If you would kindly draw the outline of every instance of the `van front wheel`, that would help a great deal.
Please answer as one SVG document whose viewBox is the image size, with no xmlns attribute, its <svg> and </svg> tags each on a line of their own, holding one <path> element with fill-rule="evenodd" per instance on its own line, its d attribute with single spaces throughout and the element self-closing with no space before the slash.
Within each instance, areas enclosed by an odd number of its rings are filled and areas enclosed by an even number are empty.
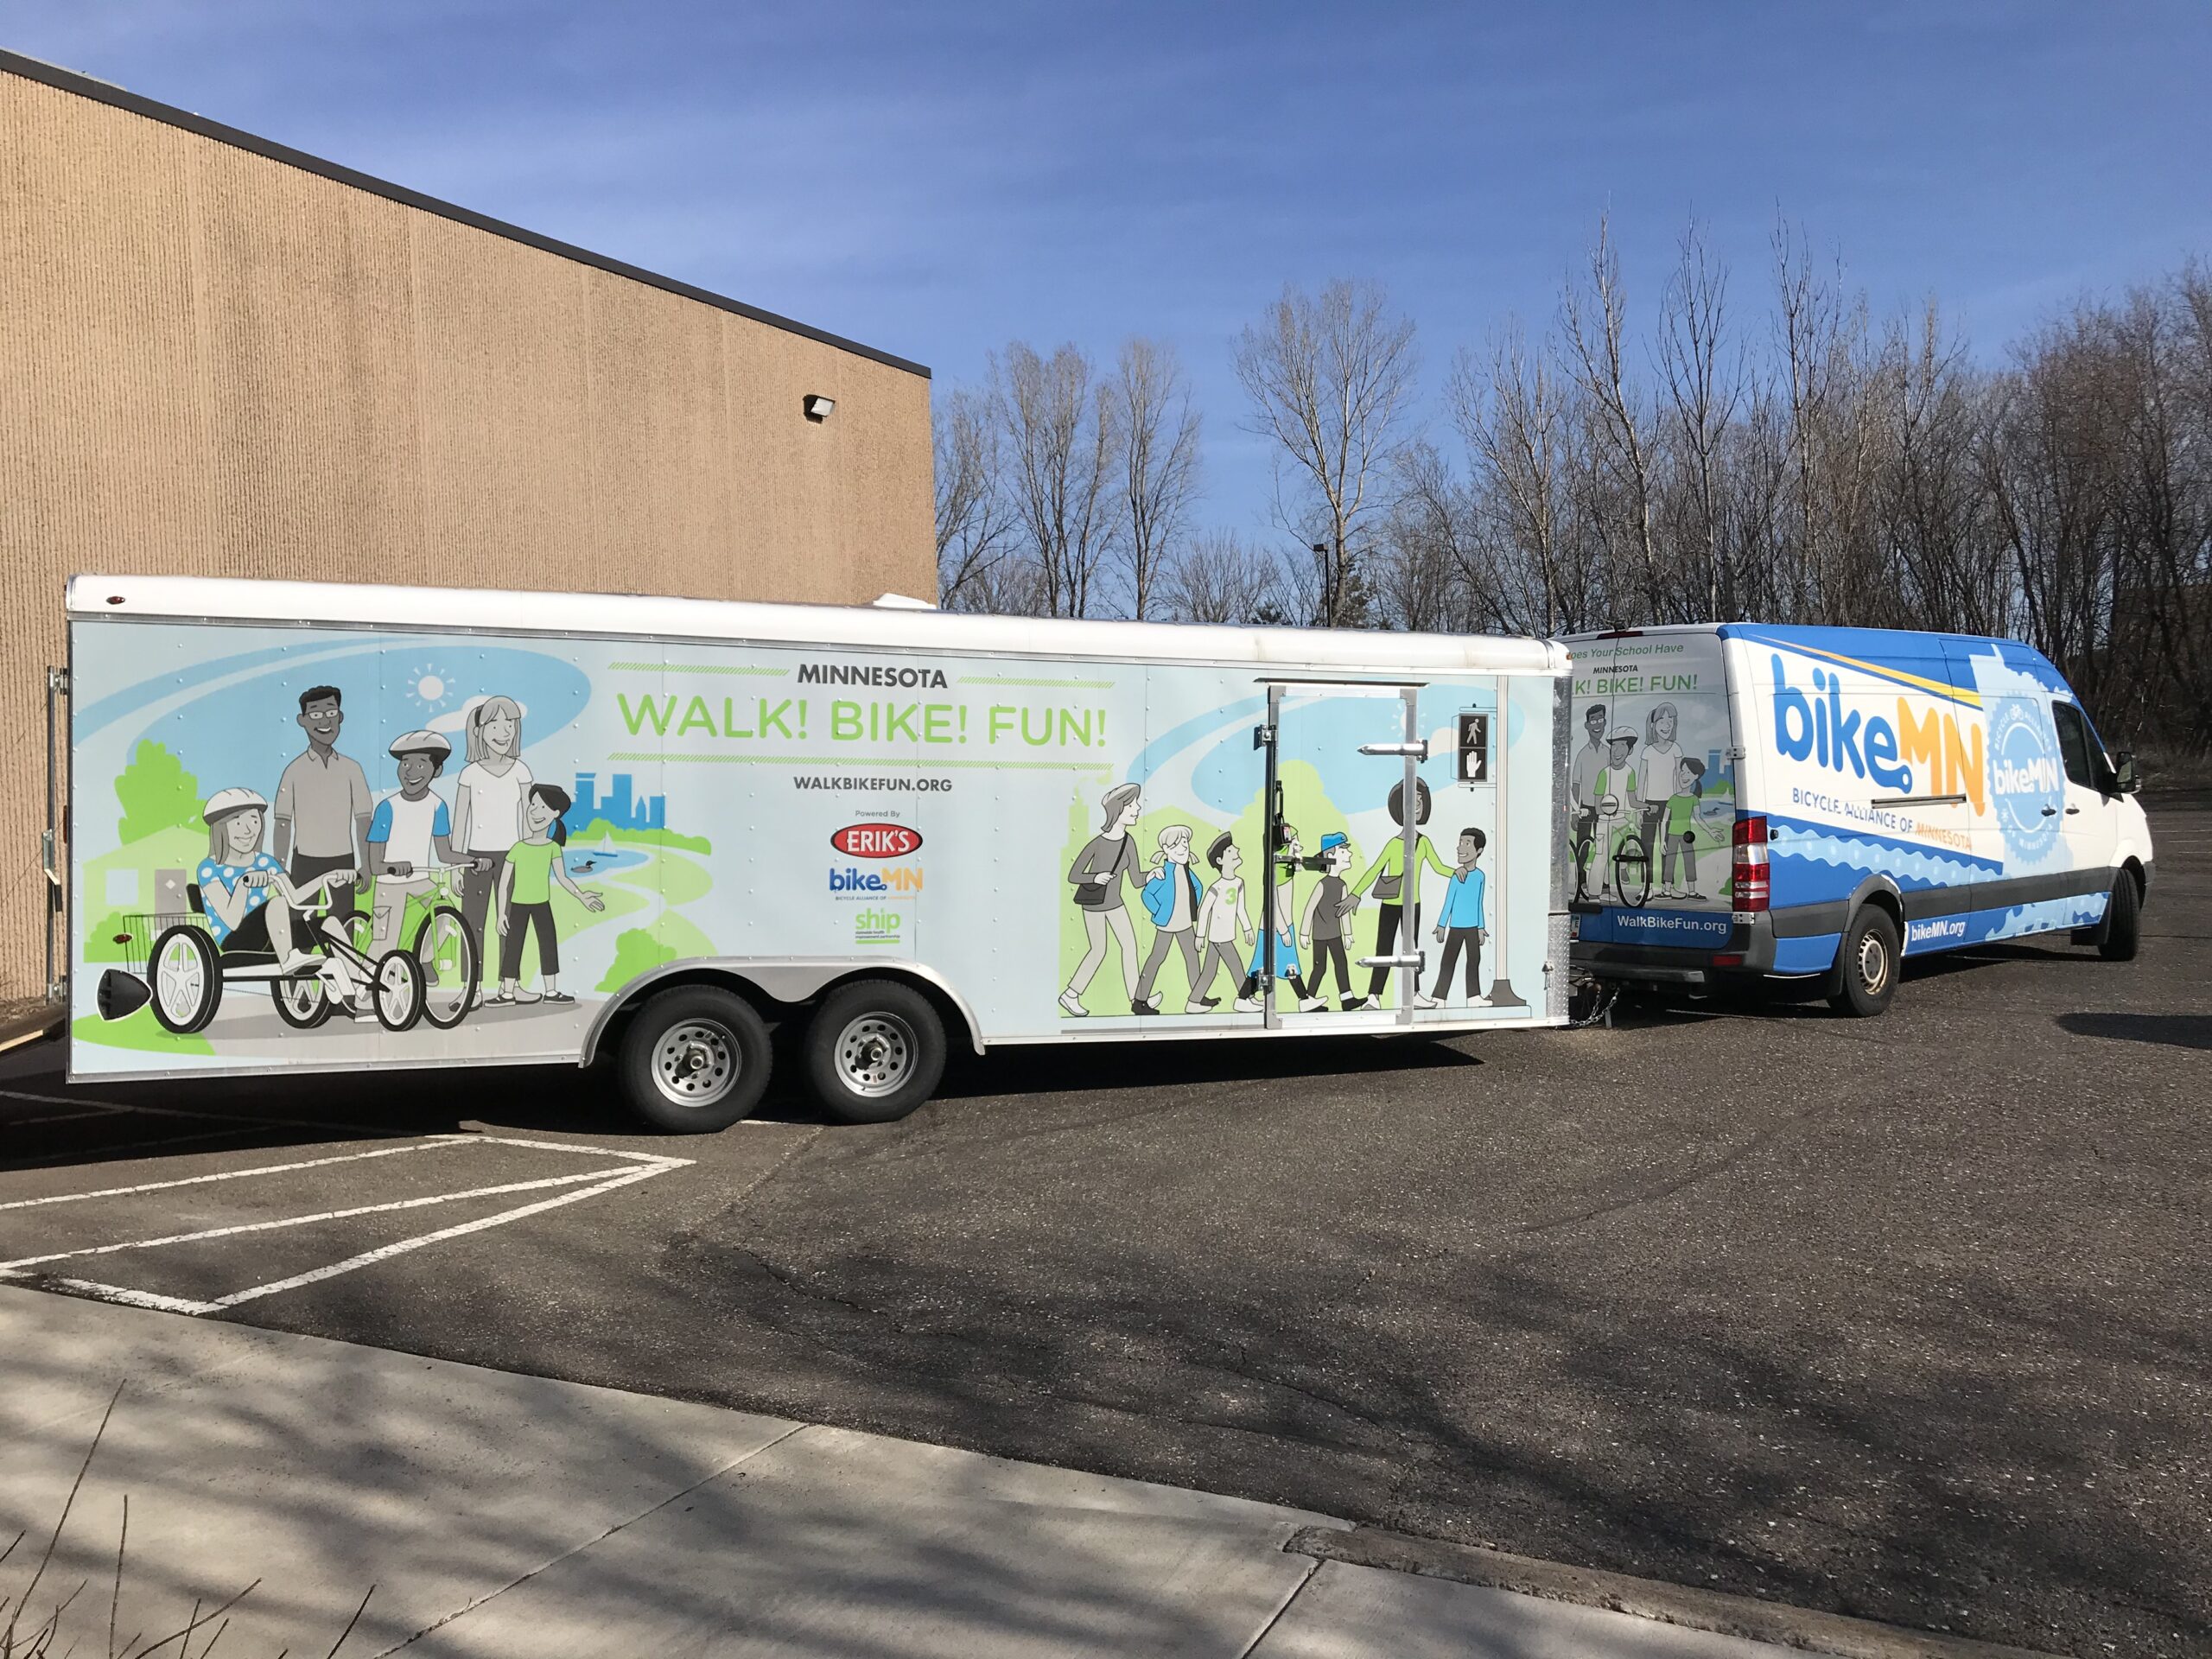
<svg viewBox="0 0 2212 1659">
<path fill-rule="evenodd" d="M 1881 910 L 1871 906 L 1860 908 L 1844 933 L 1837 963 L 1838 988 L 1829 996 L 1830 1006 L 1839 1012 L 1860 1018 L 1881 1014 L 1888 1007 L 1895 991 L 1900 955 L 1898 934 L 1895 923 Z"/>
<path fill-rule="evenodd" d="M 2136 958 L 2139 944 L 2139 900 L 2133 877 L 2123 869 L 2116 874 L 2109 900 L 2106 924 L 2098 947 L 2100 955 L 2107 961 L 2128 961 Z"/>
<path fill-rule="evenodd" d="M 928 999 L 909 986 L 880 979 L 842 985 L 825 997 L 812 1018 L 806 1040 L 806 1066 L 812 1091 L 832 1119 L 851 1124 L 889 1122 L 905 1117 L 931 1096 L 941 1078 L 947 1054 L 943 1023 Z"/>
</svg>

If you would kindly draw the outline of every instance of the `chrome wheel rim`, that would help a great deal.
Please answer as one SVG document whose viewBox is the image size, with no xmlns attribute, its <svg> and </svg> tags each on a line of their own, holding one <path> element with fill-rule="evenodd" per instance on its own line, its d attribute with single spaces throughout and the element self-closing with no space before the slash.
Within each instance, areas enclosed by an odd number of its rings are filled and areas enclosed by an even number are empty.
<svg viewBox="0 0 2212 1659">
<path fill-rule="evenodd" d="M 1887 951 L 1881 939 L 1871 931 L 1862 936 L 1858 950 L 1858 972 L 1864 989 L 1870 995 L 1878 995 L 1886 984 L 1890 970 Z"/>
<path fill-rule="evenodd" d="M 868 1099 L 890 1096 L 904 1086 L 914 1069 L 918 1047 L 912 1028 L 897 1015 L 874 1011 L 854 1019 L 840 1033 L 834 1051 L 838 1079 L 852 1093 Z"/>
<path fill-rule="evenodd" d="M 689 1109 L 711 1106 L 731 1092 L 737 1084 L 741 1066 L 736 1040 L 729 1029 L 716 1021 L 696 1019 L 682 1021 L 664 1033 L 652 1053 L 652 1075 L 657 1089 L 669 1102 Z"/>
<path fill-rule="evenodd" d="M 195 1014 L 206 988 L 205 967 L 201 953 L 189 939 L 181 937 L 173 939 L 163 950 L 155 975 L 163 1010 L 180 1021 Z"/>
</svg>

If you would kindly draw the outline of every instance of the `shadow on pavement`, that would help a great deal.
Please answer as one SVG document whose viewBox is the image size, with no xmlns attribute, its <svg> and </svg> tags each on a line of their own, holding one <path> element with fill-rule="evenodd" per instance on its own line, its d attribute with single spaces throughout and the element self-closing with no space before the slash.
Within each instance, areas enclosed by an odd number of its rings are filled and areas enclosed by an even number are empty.
<svg viewBox="0 0 2212 1659">
<path fill-rule="evenodd" d="M 2176 1046 L 2196 1050 L 2212 1050 L 2212 1016 L 2199 1014 L 2169 1014 L 2079 1012 L 2058 1015 L 2056 1024 L 2069 1033 L 2116 1040 Z"/>
</svg>

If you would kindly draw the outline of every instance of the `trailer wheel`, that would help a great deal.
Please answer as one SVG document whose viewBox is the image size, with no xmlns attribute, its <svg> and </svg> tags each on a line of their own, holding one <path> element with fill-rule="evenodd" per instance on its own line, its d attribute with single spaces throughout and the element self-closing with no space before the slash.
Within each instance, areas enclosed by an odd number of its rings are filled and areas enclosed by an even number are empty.
<svg viewBox="0 0 2212 1659">
<path fill-rule="evenodd" d="M 1894 995 L 1900 956 L 1897 928 L 1885 911 L 1869 904 L 1859 909 L 1842 937 L 1836 969 L 1838 988 L 1829 996 L 1830 1006 L 1838 1012 L 1859 1017 L 1872 1017 L 1884 1013 Z"/>
<path fill-rule="evenodd" d="M 2106 924 L 2098 944 L 2100 956 L 2107 961 L 2130 961 L 2136 957 L 2139 945 L 2140 902 L 2133 878 L 2125 868 L 2116 874 L 2108 904 Z"/>
<path fill-rule="evenodd" d="M 744 1119 L 755 1109 L 770 1079 L 771 1053 L 768 1029 L 753 1007 L 735 995 L 710 986 L 686 986 L 664 992 L 649 1000 L 628 1024 L 619 1061 L 624 1092 L 632 1111 L 655 1127 L 676 1133 L 716 1132 Z"/>
<path fill-rule="evenodd" d="M 941 1078 L 947 1055 L 943 1024 L 930 1001 L 911 987 L 892 981 L 862 981 L 842 986 L 823 1000 L 811 1020 L 806 1040 L 806 1065 L 810 1086 L 829 1116 L 843 1123 L 880 1123 L 902 1119 L 931 1096 Z"/>
</svg>

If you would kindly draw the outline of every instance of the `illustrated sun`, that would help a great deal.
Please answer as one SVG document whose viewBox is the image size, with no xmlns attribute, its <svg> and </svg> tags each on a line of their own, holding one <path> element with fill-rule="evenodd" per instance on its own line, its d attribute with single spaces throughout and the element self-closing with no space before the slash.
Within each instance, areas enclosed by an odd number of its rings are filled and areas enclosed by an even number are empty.
<svg viewBox="0 0 2212 1659">
<path fill-rule="evenodd" d="M 412 683 L 410 691 L 412 697 L 426 709 L 435 710 L 446 701 L 448 690 L 447 681 L 441 672 L 433 667 L 422 667 L 411 671 Z"/>
</svg>

